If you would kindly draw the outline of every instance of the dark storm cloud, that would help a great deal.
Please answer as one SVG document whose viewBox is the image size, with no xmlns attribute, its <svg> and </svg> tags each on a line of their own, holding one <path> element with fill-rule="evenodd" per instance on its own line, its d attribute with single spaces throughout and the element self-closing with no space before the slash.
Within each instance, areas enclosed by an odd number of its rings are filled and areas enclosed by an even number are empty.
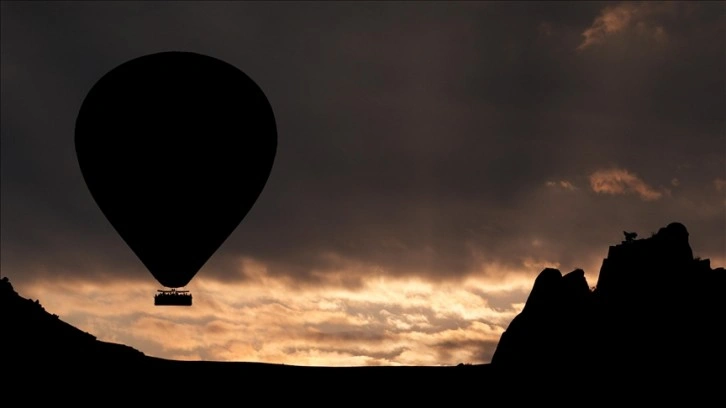
<svg viewBox="0 0 726 408">
<path fill-rule="evenodd" d="M 117 65 L 139 55 L 171 49 L 200 52 L 226 60 L 249 74 L 265 91 L 276 114 L 279 139 L 278 155 L 266 189 L 246 219 L 202 271 L 221 279 L 243 279 L 246 275 L 237 263 L 242 255 L 263 262 L 271 273 L 318 284 L 341 270 L 393 274 L 420 274 L 433 278 L 456 277 L 476 270 L 488 261 L 523 269 L 527 259 L 558 262 L 567 270 L 606 255 L 607 245 L 617 243 L 621 229 L 654 230 L 677 219 L 690 229 L 694 250 L 707 256 L 724 256 L 724 193 L 714 188 L 714 180 L 726 178 L 723 113 L 726 109 L 723 4 L 715 3 L 665 5 L 639 12 L 619 32 L 598 31 L 598 20 L 613 3 L 312 3 L 2 3 L 2 269 L 19 280 L 41 272 L 96 276 L 103 273 L 148 280 L 143 267 L 103 217 L 87 191 L 74 157 L 73 132 L 75 117 L 86 92 L 100 76 Z M 602 195 L 591 190 L 589 176 L 602 169 L 625 169 L 662 196 L 648 202 L 635 195 Z M 360 277 L 352 276 L 335 281 L 349 287 L 360 286 Z M 582 48 L 589 29 L 606 34 Z M 551 188 L 546 182 L 570 186 L 574 188 Z"/>
</svg>

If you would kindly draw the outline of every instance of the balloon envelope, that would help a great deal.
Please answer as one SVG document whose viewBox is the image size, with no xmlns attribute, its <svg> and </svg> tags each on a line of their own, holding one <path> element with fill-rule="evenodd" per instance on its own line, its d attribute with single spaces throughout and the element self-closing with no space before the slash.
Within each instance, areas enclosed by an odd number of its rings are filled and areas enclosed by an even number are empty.
<svg viewBox="0 0 726 408">
<path fill-rule="evenodd" d="M 232 65 L 211 57 L 188 52 L 166 52 L 144 56 L 127 62 L 110 71 L 94 85 L 83 102 L 76 121 L 75 144 L 79 165 L 91 195 L 114 228 L 162 286 L 174 288 L 186 286 L 198 271 L 235 229 L 249 211 L 262 191 L 271 171 L 277 147 L 276 125 L 272 109 L 262 90 L 246 75 Z"/>
</svg>

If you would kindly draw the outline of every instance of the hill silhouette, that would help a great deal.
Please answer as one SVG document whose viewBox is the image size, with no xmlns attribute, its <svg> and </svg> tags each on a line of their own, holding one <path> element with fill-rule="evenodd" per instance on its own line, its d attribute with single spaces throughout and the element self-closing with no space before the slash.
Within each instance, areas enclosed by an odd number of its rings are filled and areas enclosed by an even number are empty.
<svg viewBox="0 0 726 408">
<path fill-rule="evenodd" d="M 50 364 L 60 364 L 79 361 L 90 363 L 102 359 L 107 361 L 132 363 L 144 357 L 143 353 L 124 345 L 100 341 L 96 337 L 61 320 L 57 315 L 48 313 L 38 300 L 33 301 L 22 297 L 15 291 L 7 277 L 0 279 L 0 307 L 2 311 L 0 323 L 2 330 L 2 349 L 6 355 L 10 353 L 18 353 L 27 354 L 26 361 L 30 363 L 39 362 Z"/>
<path fill-rule="evenodd" d="M 155 394 L 162 390 L 170 403 L 174 401 L 176 393 L 181 391 L 188 396 L 201 397 L 208 402 L 210 398 L 239 398 L 240 388 L 256 390 L 257 395 L 272 385 L 284 385 L 284 392 L 274 396 L 274 401 L 318 400 L 308 387 L 307 380 L 318 384 L 319 392 L 333 389 L 337 392 L 352 393 L 368 390 L 362 398 L 376 398 L 381 393 L 394 392 L 400 395 L 402 378 L 418 379 L 418 384 L 433 391 L 443 390 L 487 377 L 488 365 L 474 365 L 415 367 L 313 367 L 260 363 L 192 361 L 178 361 L 152 357 L 128 346 L 98 340 L 95 336 L 72 326 L 44 309 L 38 300 L 25 299 L 15 291 L 8 278 L 4 277 L 0 282 L 0 351 L 2 371 L 4 375 L 0 402 L 26 395 L 27 387 L 65 394 L 68 389 L 89 390 L 93 393 L 123 391 L 125 396 Z M 416 401 L 416 395 L 405 394 L 405 401 Z M 55 401 L 65 400 L 61 394 L 51 394 Z M 74 394 L 68 399 L 75 402 L 78 395 Z M 263 392 L 262 397 L 270 399 L 269 393 Z M 369 387 L 376 387 L 372 395 Z"/>
<path fill-rule="evenodd" d="M 692 401 L 720 391 L 726 339 L 723 328 L 726 315 L 722 293 L 726 279 L 725 268 L 711 268 L 710 261 L 694 258 L 684 225 L 674 222 L 647 239 L 638 239 L 626 232 L 626 240 L 609 248 L 595 288 L 590 288 L 580 268 L 564 275 L 557 269 L 547 268 L 538 275 L 522 312 L 514 318 L 502 336 L 490 364 L 447 367 L 311 367 L 256 363 L 184 362 L 150 357 L 128 346 L 104 342 L 45 311 L 39 302 L 21 297 L 5 277 L 0 283 L 0 335 L 3 372 L 9 373 L 6 391 L 30 380 L 36 386 L 65 388 L 74 383 L 112 391 L 157 392 L 161 384 L 169 384 L 168 389 L 228 395 L 221 385 L 242 382 L 245 389 L 257 389 L 273 384 L 284 385 L 285 392 L 275 396 L 277 402 L 285 399 L 318 401 L 307 384 L 311 382 L 343 394 L 375 399 L 394 395 L 410 404 L 417 400 L 430 402 L 433 397 L 466 399 L 470 393 L 503 397 L 509 403 L 525 402 L 536 396 L 526 392 L 509 392 L 547 389 L 535 398 L 577 402 L 587 395 L 597 401 L 637 394 L 652 399 L 663 399 L 676 392 L 688 394 Z M 588 394 L 588 390 L 594 385 L 596 394 Z"/>
</svg>

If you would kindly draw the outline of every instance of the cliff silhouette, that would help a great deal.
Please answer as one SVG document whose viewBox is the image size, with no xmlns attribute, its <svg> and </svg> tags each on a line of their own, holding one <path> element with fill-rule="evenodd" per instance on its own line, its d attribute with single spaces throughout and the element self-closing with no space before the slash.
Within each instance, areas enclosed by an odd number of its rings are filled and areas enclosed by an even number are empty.
<svg viewBox="0 0 726 408">
<path fill-rule="evenodd" d="M 708 259 L 694 258 L 689 242 L 689 233 L 683 224 L 671 223 L 650 237 L 639 240 L 627 232 L 625 241 L 610 247 L 600 270 L 597 284 L 591 291 L 582 270 L 578 269 L 563 275 L 559 270 L 547 268 L 539 274 L 522 311 L 511 322 L 501 338 L 491 362 L 492 367 L 503 372 L 538 373 L 556 367 L 568 376 L 600 379 L 616 372 L 618 379 L 633 384 L 657 380 L 660 387 L 668 383 L 687 384 L 708 387 L 711 381 L 723 376 L 724 358 L 726 310 L 723 298 L 726 270 L 722 267 L 712 269 Z"/>
<path fill-rule="evenodd" d="M 237 388 L 222 388 L 222 384 L 241 381 L 248 390 L 281 383 L 286 391 L 273 400 L 315 400 L 307 384 L 311 381 L 340 393 L 375 399 L 393 395 L 410 405 L 413 401 L 430 402 L 433 397 L 445 397 L 447 402 L 481 392 L 511 403 L 524 403 L 535 397 L 557 402 L 601 401 L 631 395 L 662 400 L 676 392 L 685 393 L 693 400 L 720 392 L 723 377 L 726 310 L 721 293 L 726 282 L 726 269 L 711 267 L 709 260 L 693 258 L 686 227 L 674 222 L 647 239 L 636 239 L 632 233 L 626 233 L 626 240 L 609 248 L 595 287 L 591 289 L 581 269 L 563 275 L 558 269 L 546 268 L 537 277 L 522 312 L 513 319 L 502 336 L 490 364 L 443 367 L 309 367 L 256 363 L 186 362 L 150 357 L 128 346 L 104 342 L 48 313 L 37 300 L 22 298 L 5 277 L 0 282 L 0 345 L 3 373 L 9 373 L 3 396 L 18 390 L 13 386 L 26 384 L 61 389 L 79 385 L 105 391 L 157 392 L 163 383 L 168 388 L 205 394 L 236 395 Z M 536 390 L 547 390 L 534 396 L 526 391 Z M 594 394 L 586 392 L 595 386 Z"/>
</svg>

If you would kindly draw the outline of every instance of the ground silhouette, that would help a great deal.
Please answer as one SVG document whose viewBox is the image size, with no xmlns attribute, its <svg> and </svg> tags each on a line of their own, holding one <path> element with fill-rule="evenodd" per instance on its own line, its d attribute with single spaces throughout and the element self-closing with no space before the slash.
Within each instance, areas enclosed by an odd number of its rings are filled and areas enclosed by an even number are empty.
<svg viewBox="0 0 726 408">
<path fill-rule="evenodd" d="M 676 395 L 688 397 L 690 402 L 711 398 L 722 389 L 725 336 L 723 326 L 726 316 L 722 293 L 726 279 L 725 268 L 711 268 L 710 261 L 694 258 L 684 225 L 674 222 L 648 238 L 636 240 L 629 232 L 623 242 L 610 248 L 601 268 L 596 288 L 590 288 L 581 269 L 563 275 L 559 270 L 547 268 L 538 275 L 522 312 L 514 318 L 502 336 L 491 364 L 442 367 L 310 367 L 253 363 L 183 362 L 150 357 L 128 346 L 101 341 L 44 310 L 40 303 L 20 296 L 5 277 L 0 283 L 0 320 L 4 399 L 31 383 L 35 388 L 66 390 L 71 386 L 107 392 L 125 391 L 127 396 L 160 391 L 174 395 L 179 391 L 206 399 L 238 397 L 240 390 L 256 393 L 273 402 L 313 402 L 324 405 L 340 403 L 330 392 L 354 401 L 397 401 L 408 404 L 441 401 L 500 401 L 516 405 L 530 402 L 591 403 L 610 401 L 650 402 L 669 399 Z M 281 391 L 259 393 L 273 385 Z"/>
</svg>

